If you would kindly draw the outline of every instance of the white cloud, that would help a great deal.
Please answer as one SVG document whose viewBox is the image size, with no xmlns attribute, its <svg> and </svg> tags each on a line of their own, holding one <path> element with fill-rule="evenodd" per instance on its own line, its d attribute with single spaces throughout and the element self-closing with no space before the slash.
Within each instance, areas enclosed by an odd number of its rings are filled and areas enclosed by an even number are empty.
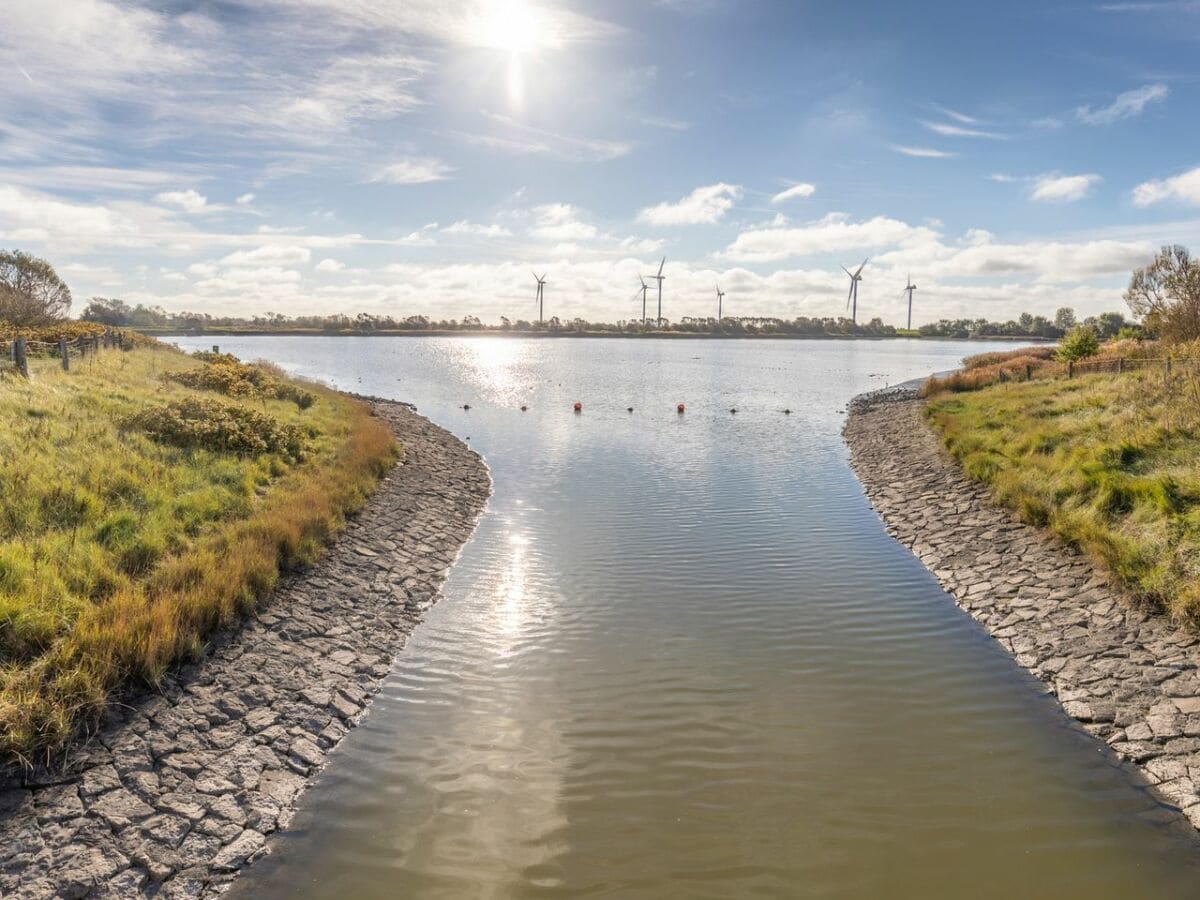
<svg viewBox="0 0 1200 900">
<path fill-rule="evenodd" d="M 929 130 L 939 135 L 955 137 L 982 138 L 1000 140 L 1006 139 L 1007 135 L 983 130 L 945 123 L 931 122 L 926 121 L 921 123 Z"/>
<path fill-rule="evenodd" d="M 813 195 L 816 189 L 814 185 L 804 182 L 795 184 L 771 197 L 772 204 L 780 204 L 795 199 L 805 199 Z"/>
<path fill-rule="evenodd" d="M 908 156 L 918 158 L 943 159 L 958 157 L 957 153 L 930 148 L 899 145 L 892 145 L 891 149 L 895 152 Z"/>
<path fill-rule="evenodd" d="M 1150 104 L 1164 101 L 1169 96 L 1169 87 L 1159 82 L 1120 94 L 1107 106 L 1093 109 L 1089 106 L 1081 106 L 1076 109 L 1076 115 L 1079 120 L 1087 124 L 1100 125 L 1110 124 L 1119 120 L 1140 115 Z"/>
<path fill-rule="evenodd" d="M 287 266 L 307 263 L 311 257 L 311 250 L 304 246 L 284 244 L 268 244 L 249 250 L 236 251 L 219 260 L 222 265 L 231 266 L 254 267 Z"/>
<path fill-rule="evenodd" d="M 313 269 L 318 272 L 329 273 L 339 272 L 345 268 L 345 264 L 333 258 L 326 258 L 319 261 Z"/>
<path fill-rule="evenodd" d="M 193 189 L 178 191 L 168 191 L 159 193 L 154 197 L 158 202 L 173 206 L 192 214 L 203 212 L 208 208 L 207 198 Z"/>
<path fill-rule="evenodd" d="M 1148 181 L 1140 184 L 1133 190 L 1132 199 L 1135 205 L 1143 207 L 1167 200 L 1174 200 L 1200 206 L 1200 166 L 1177 175 L 1165 179 Z"/>
<path fill-rule="evenodd" d="M 742 188 L 737 185 L 719 183 L 711 185 L 699 187 L 676 203 L 663 203 L 641 210 L 638 216 L 640 221 L 659 226 L 694 224 L 710 224 L 719 221 L 742 195 Z"/>
<path fill-rule="evenodd" d="M 595 239 L 600 233 L 594 225 L 581 221 L 579 217 L 579 210 L 569 204 L 556 203 L 535 207 L 533 211 L 535 223 L 528 232 L 534 237 L 545 240 L 563 242 Z"/>
<path fill-rule="evenodd" d="M 797 227 L 778 227 L 774 225 L 741 232 L 722 254 L 726 258 L 748 262 L 765 262 L 825 253 L 877 248 L 931 237 L 935 232 L 923 226 L 913 226 L 897 219 L 881 216 L 854 223 L 843 213 L 833 213 L 815 222 Z"/>
<path fill-rule="evenodd" d="M 69 203 L 48 195 L 0 185 L 0 234 L 10 240 L 33 241 L 41 242 L 57 238 L 65 248 L 100 240 L 116 244 L 127 244 L 136 238 L 138 227 L 133 220 L 115 209 L 103 206 Z"/>
<path fill-rule="evenodd" d="M 1035 201 L 1064 202 L 1074 202 L 1085 198 L 1103 179 L 1097 174 L 1084 174 L 1067 176 L 1053 175 L 1045 175 L 1037 178 L 1029 196 Z"/>
<path fill-rule="evenodd" d="M 459 220 L 441 229 L 441 233 L 455 235 L 469 235 L 490 238 L 511 236 L 511 231 L 507 228 L 495 223 L 488 225 L 463 220 Z"/>
<path fill-rule="evenodd" d="M 451 177 L 455 170 L 439 159 L 426 157 L 412 157 L 399 160 L 378 170 L 369 180 L 373 182 L 411 185 L 441 181 Z"/>
<path fill-rule="evenodd" d="M 249 205 L 255 198 L 255 193 L 244 193 L 236 198 L 236 203 L 241 206 Z"/>
</svg>

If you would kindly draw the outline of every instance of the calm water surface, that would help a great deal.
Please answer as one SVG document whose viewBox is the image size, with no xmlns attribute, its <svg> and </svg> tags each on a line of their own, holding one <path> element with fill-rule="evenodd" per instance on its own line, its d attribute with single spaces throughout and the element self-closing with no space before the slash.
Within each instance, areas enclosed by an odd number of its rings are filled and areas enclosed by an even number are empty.
<svg viewBox="0 0 1200 900">
<path fill-rule="evenodd" d="M 840 434 L 846 401 L 857 392 L 952 366 L 981 344 L 501 339 L 221 338 L 222 348 L 360 392 L 408 400 L 482 452 L 492 470 L 496 494 L 444 592 L 401 656 L 370 716 L 344 743 L 274 853 L 239 884 L 241 897 L 954 897 L 1136 898 L 1200 896 L 1197 848 L 1126 772 L 1120 771 L 944 593 L 916 560 L 886 535 L 850 470 Z"/>
</svg>

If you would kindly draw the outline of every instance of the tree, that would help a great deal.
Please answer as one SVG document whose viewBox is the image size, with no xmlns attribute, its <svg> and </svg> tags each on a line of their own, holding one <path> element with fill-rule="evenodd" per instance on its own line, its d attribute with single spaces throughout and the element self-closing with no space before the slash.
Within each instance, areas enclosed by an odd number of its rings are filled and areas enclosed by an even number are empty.
<svg viewBox="0 0 1200 900">
<path fill-rule="evenodd" d="M 1184 341 L 1200 339 L 1200 265 L 1191 259 L 1187 249 L 1178 245 L 1163 248 L 1150 265 L 1134 271 L 1124 297 L 1135 317 L 1141 320 L 1146 329 L 1169 341 Z"/>
<path fill-rule="evenodd" d="M 81 320 L 92 321 L 115 327 L 127 325 L 132 311 L 128 304 L 119 299 L 113 298 L 93 297 L 81 315 Z"/>
<path fill-rule="evenodd" d="M 21 251 L 0 251 L 0 319 L 16 326 L 39 325 L 65 317 L 72 303 L 71 292 L 48 262 Z"/>
<path fill-rule="evenodd" d="M 1077 324 L 1075 312 L 1072 308 L 1066 307 L 1062 307 L 1057 310 L 1055 315 L 1054 322 L 1055 326 L 1065 332 L 1068 331 Z"/>
<path fill-rule="evenodd" d="M 1075 361 L 1095 355 L 1099 350 L 1099 340 L 1094 330 L 1087 326 L 1076 326 L 1061 341 L 1058 350 L 1058 356 L 1063 361 Z"/>
</svg>

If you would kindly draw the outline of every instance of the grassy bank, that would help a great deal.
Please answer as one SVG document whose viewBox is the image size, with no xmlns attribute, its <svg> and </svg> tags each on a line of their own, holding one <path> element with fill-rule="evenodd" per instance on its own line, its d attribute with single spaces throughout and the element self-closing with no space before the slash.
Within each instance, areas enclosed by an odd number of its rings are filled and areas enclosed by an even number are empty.
<svg viewBox="0 0 1200 900">
<path fill-rule="evenodd" d="M 65 373 L 56 360 L 33 360 L 28 382 L 9 372 L 0 379 L 0 726 L 0 756 L 28 760 L 61 746 L 77 727 L 100 713 L 114 690 L 131 681 L 156 681 L 173 661 L 198 653 L 206 635 L 255 607 L 283 571 L 312 561 L 347 513 L 360 505 L 397 455 L 393 436 L 363 406 L 324 388 L 297 384 L 267 367 L 245 367 L 226 357 L 203 361 L 161 346 L 143 346 L 128 352 L 109 350 L 74 363 Z"/>
<path fill-rule="evenodd" d="M 1134 593 L 1175 616 L 1200 621 L 1200 378 L 1193 372 L 1174 373 L 1169 379 L 1160 369 L 1000 384 L 965 393 L 934 392 L 927 413 L 948 447 L 970 476 L 991 486 L 997 499 L 1033 525 L 1047 527 L 1091 556 Z"/>
</svg>

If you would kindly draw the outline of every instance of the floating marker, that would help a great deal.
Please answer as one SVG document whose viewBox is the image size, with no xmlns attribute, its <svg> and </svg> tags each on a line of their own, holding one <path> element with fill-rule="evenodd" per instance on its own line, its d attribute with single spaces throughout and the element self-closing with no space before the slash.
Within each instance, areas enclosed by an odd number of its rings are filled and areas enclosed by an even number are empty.
<svg viewBox="0 0 1200 900">
<path fill-rule="evenodd" d="M 677 413 L 682 415 L 685 411 L 685 404 L 680 402 L 677 406 Z"/>
<path fill-rule="evenodd" d="M 577 413 L 581 413 L 583 407 L 581 402 L 574 402 L 574 411 Z"/>
<path fill-rule="evenodd" d="M 789 415 L 792 413 L 791 412 L 790 408 L 786 408 L 783 411 L 785 415 Z"/>
<path fill-rule="evenodd" d="M 627 412 L 631 413 L 634 412 L 634 408 L 632 406 L 627 408 Z"/>
<path fill-rule="evenodd" d="M 468 412 L 471 408 L 469 404 L 464 404 L 462 408 L 464 410 L 468 410 Z"/>
<path fill-rule="evenodd" d="M 735 408 L 731 408 L 730 411 L 731 414 L 735 414 L 737 413 L 737 409 Z"/>
<path fill-rule="evenodd" d="M 527 411 L 527 407 L 526 405 L 522 405 L 519 409 L 523 412 Z"/>
</svg>

